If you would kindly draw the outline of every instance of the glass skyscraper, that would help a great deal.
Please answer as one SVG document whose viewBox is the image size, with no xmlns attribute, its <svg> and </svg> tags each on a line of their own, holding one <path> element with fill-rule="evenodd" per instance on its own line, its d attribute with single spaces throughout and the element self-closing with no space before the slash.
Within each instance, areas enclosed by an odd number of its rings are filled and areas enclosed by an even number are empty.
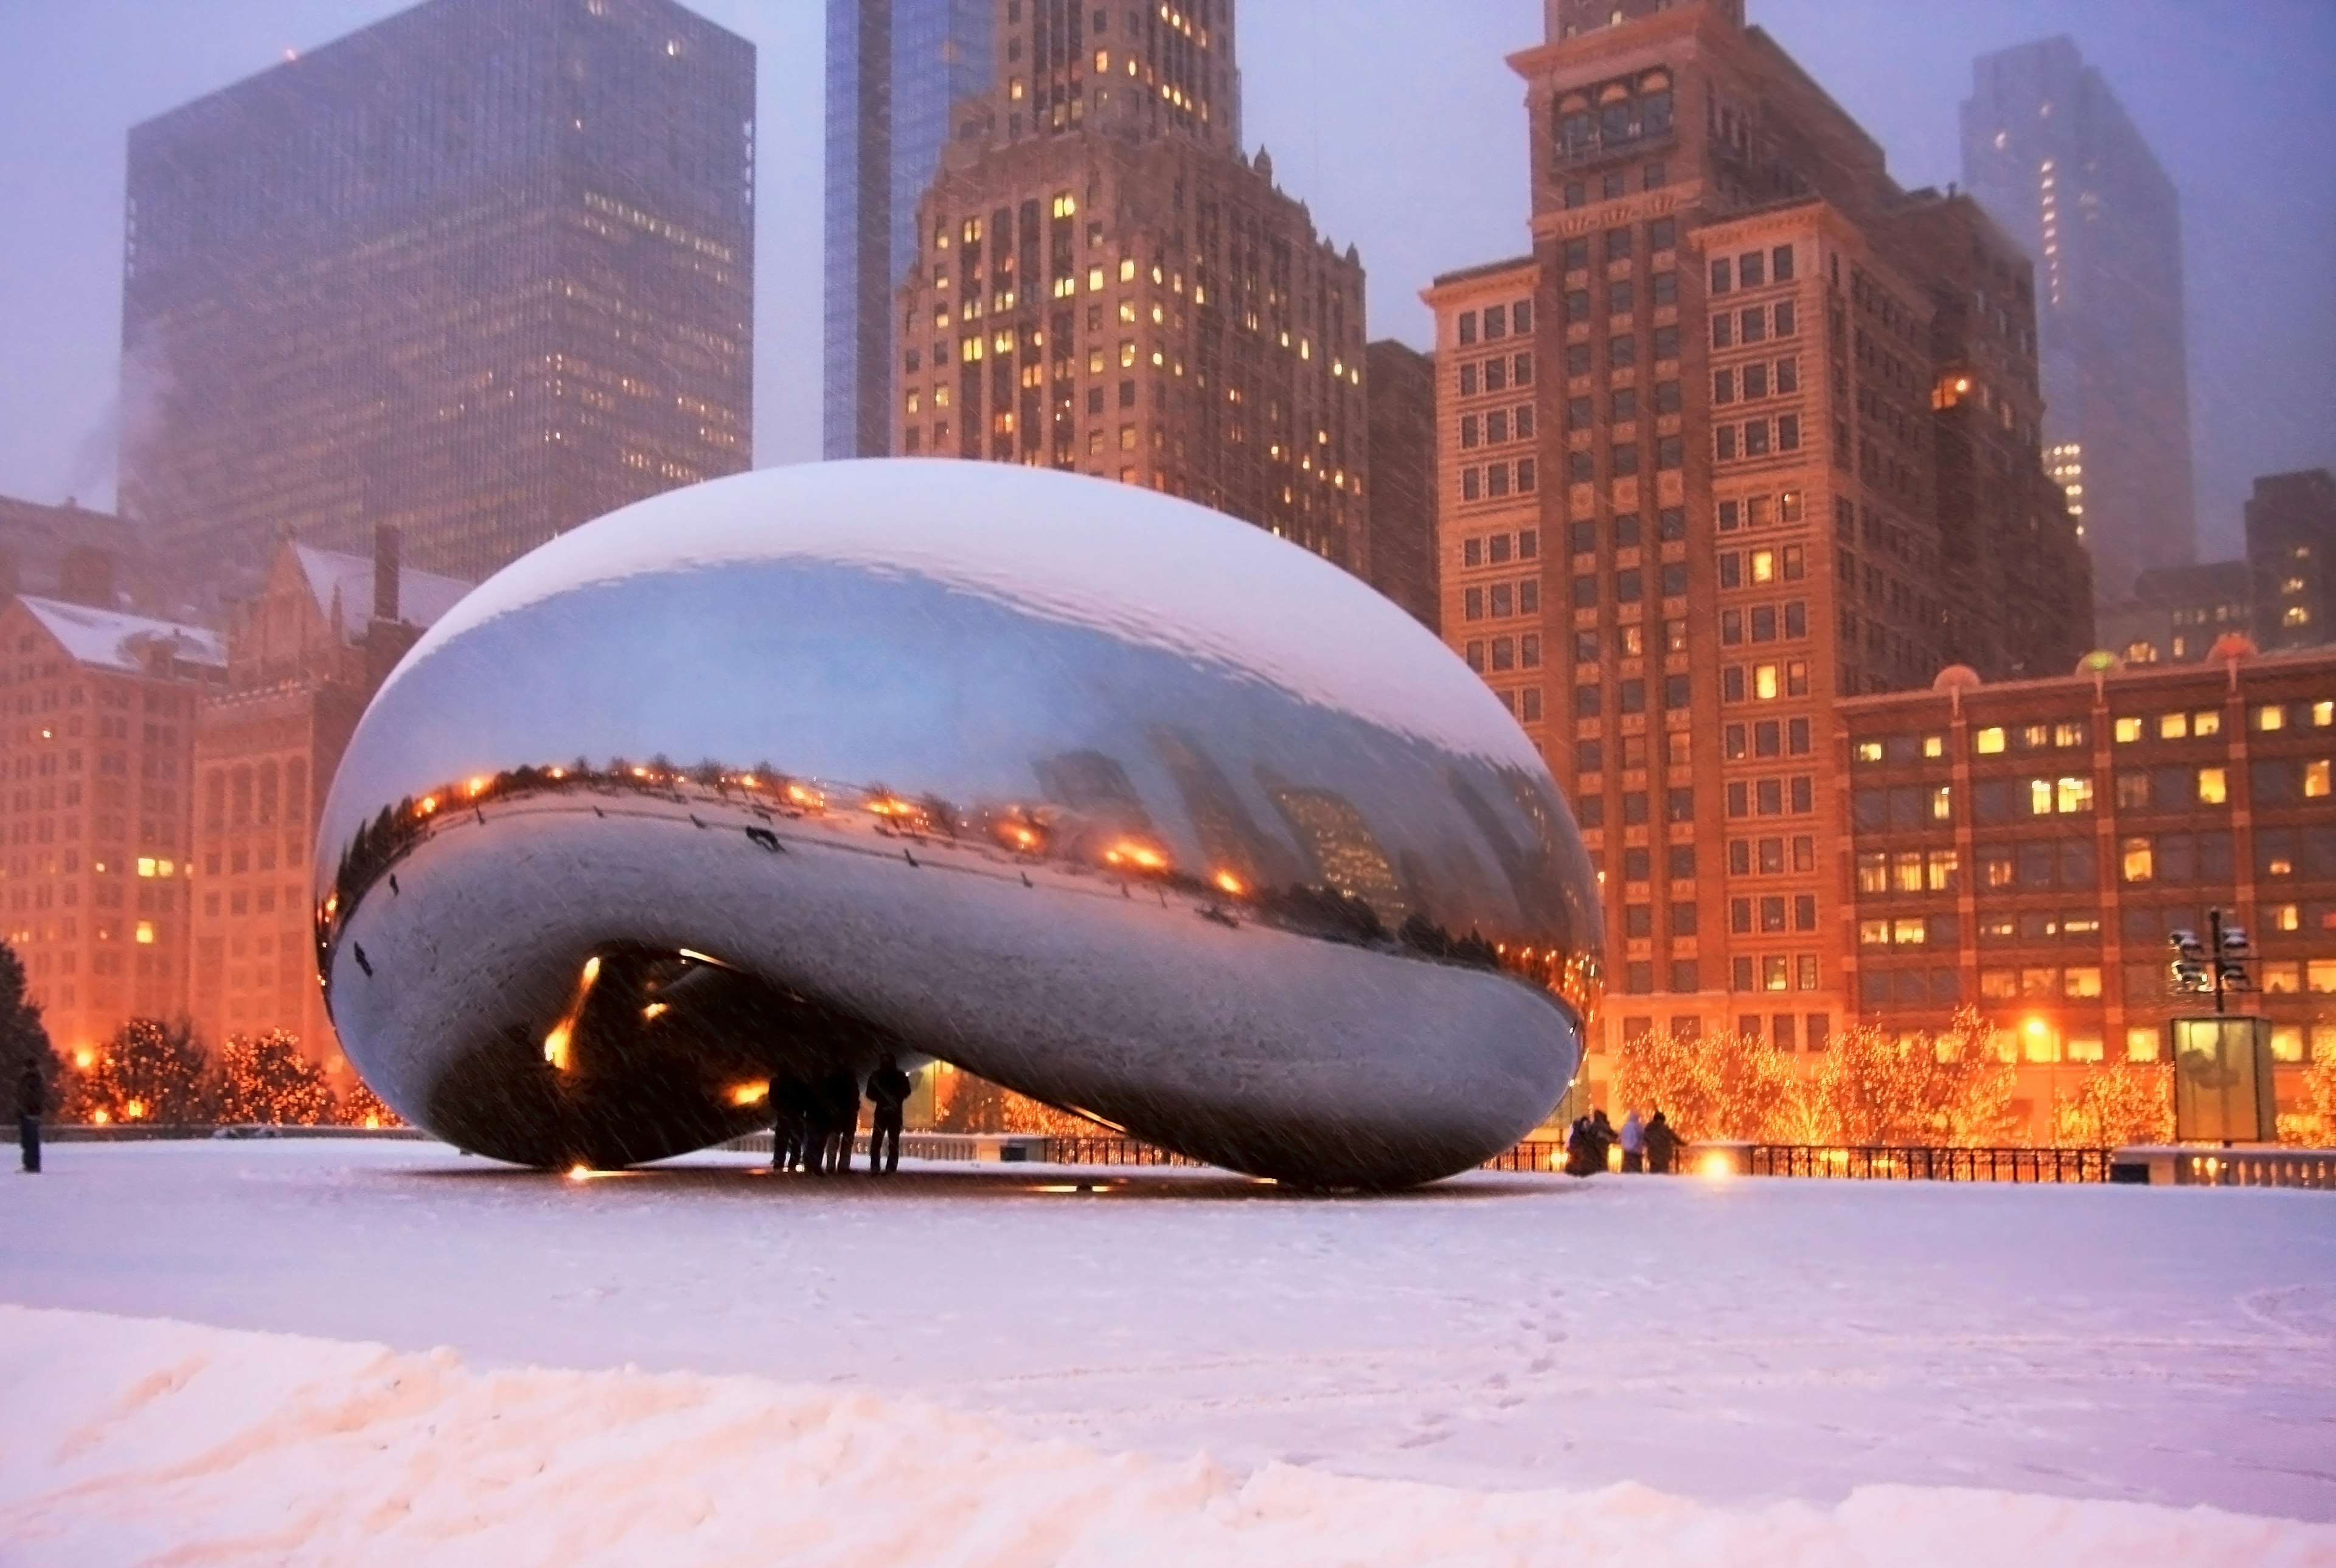
<svg viewBox="0 0 2336 1568">
<path fill-rule="evenodd" d="M 124 323 L 123 508 L 205 592 L 247 588 L 285 531 L 322 548 L 365 553 L 378 524 L 397 524 L 413 567 L 475 580 L 557 533 L 654 492 L 750 467 L 754 67 L 753 45 L 667 0 L 433 0 L 135 128 L 131 135 Z"/>
<path fill-rule="evenodd" d="M 2086 64 L 2072 40 L 2061 36 L 1987 55 L 1975 63 L 1973 96 L 1961 108 L 1963 182 L 2035 261 L 2049 466 L 2066 490 L 2095 560 L 2095 590 L 2104 604 L 2126 599 L 2143 571 L 2192 563 L 2195 535 L 2179 204 L 2175 186 L 2098 70 Z"/>
<path fill-rule="evenodd" d="M 916 248 L 916 208 L 938 170 L 956 103 L 992 91 L 994 0 L 829 0 L 827 40 L 827 112 L 824 452 L 831 460 L 890 453 L 895 298 Z"/>
</svg>

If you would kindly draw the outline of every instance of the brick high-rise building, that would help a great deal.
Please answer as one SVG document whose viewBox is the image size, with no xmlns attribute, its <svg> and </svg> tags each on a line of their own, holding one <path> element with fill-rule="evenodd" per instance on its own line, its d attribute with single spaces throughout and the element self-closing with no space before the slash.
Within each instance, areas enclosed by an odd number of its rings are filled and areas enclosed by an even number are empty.
<svg viewBox="0 0 2336 1568">
<path fill-rule="evenodd" d="M 2165 1060 L 2166 1020 L 2203 1006 L 2168 994 L 2169 933 L 2204 930 L 2216 908 L 2254 940 L 2260 995 L 2241 998 L 2238 1010 L 2269 1018 L 2282 1106 L 2292 1104 L 2302 1063 L 2336 1060 L 2336 654 L 2253 657 L 2233 630 L 2207 661 L 2121 667 L 2111 658 L 2085 673 L 1998 686 L 1951 670 L 1931 690 L 1854 698 L 1840 706 L 1840 744 L 1853 841 L 1847 888 L 1852 1005 L 1859 1016 L 1895 1030 L 1936 1032 L 1963 1006 L 1976 1006 L 1998 1031 L 1997 1048 L 2021 1064 L 2022 1098 L 2032 1134 L 2051 1136 L 2050 1106 L 2093 1063 Z"/>
<path fill-rule="evenodd" d="M 218 638 L 203 629 L 44 598 L 17 597 L 0 609 L 0 847 L 6 940 L 25 962 L 31 1000 L 42 1007 L 52 1040 L 67 1054 L 98 1046 L 131 1018 L 174 1018 L 184 1009 L 190 954 L 191 759 L 200 699 L 222 677 L 226 656 Z"/>
<path fill-rule="evenodd" d="M 1368 404 L 1370 496 L 1368 507 L 1369 581 L 1432 630 L 1440 629 L 1437 547 L 1436 382 L 1434 358 L 1390 338 L 1368 345 L 1365 364 Z"/>
<path fill-rule="evenodd" d="M 2104 603 L 2127 599 L 2141 570 L 2191 563 L 2195 542 L 2179 201 L 2174 186 L 2099 72 L 2084 63 L 2073 41 L 2062 36 L 1990 54 L 1975 62 L 1973 95 L 1962 107 L 1962 181 L 2036 262 L 2048 432 L 2067 483 L 2078 486 L 2086 541 L 2095 557 L 2095 587 Z"/>
<path fill-rule="evenodd" d="M 2079 550 L 2040 464 L 2031 271 L 1967 200 L 1899 190 L 1879 149 L 1732 0 L 1551 1 L 1546 43 L 1511 60 L 1527 83 L 1533 151 L 1532 256 L 1440 279 L 1428 297 L 1438 320 L 1444 633 L 1509 703 L 1572 799 L 1608 893 L 1610 989 L 1591 1064 L 1629 1030 L 1748 1027 L 1797 1049 L 1819 1047 L 1847 1015 L 1838 853 L 1846 831 L 1829 743 L 1835 703 L 1851 695 L 1923 686 L 1964 649 L 1999 676 L 2073 663 L 2092 629 Z"/>
<path fill-rule="evenodd" d="M 188 578 L 218 591 L 249 588 L 287 531 L 321 548 L 365 550 L 376 524 L 399 526 L 415 564 L 476 579 L 572 526 L 656 492 L 751 466 L 753 47 L 667 0 L 429 0 L 411 10 L 134 128 L 131 134 L 124 328 L 123 508 Z"/>
<path fill-rule="evenodd" d="M 368 700 L 405 648 L 473 585 L 400 567 L 394 535 L 384 529 L 373 559 L 280 544 L 257 595 L 232 612 L 226 638 L 225 681 L 203 699 L 194 740 L 190 862 L 195 869 L 190 1008 L 200 1034 L 215 1047 L 232 1034 L 260 1034 L 279 1027 L 298 1035 L 311 1057 L 336 1070 L 342 1066 L 316 980 L 309 884 L 316 824 L 339 759 Z"/>
<path fill-rule="evenodd" d="M 1368 576 L 1364 295 L 1360 260 L 1319 240 L 1305 208 L 1275 188 L 1270 158 L 1240 151 L 1231 7 L 1225 0 L 1198 0 L 1186 11 L 1091 9 L 1066 0 L 998 0 L 993 89 L 962 104 L 941 171 L 920 209 L 918 255 L 901 294 L 895 452 L 1048 465 L 1156 488 L 1247 519 Z"/>
<path fill-rule="evenodd" d="M 2336 476 L 2322 469 L 2257 478 L 2245 511 L 2248 564 L 2252 571 L 2258 640 L 2266 650 L 2319 646 L 2336 640 Z"/>
<path fill-rule="evenodd" d="M 995 0 L 828 0 L 826 49 L 824 453 L 831 460 L 886 455 L 892 441 L 897 293 L 917 255 L 916 209 L 936 173 L 959 102 L 991 90 Z"/>
</svg>

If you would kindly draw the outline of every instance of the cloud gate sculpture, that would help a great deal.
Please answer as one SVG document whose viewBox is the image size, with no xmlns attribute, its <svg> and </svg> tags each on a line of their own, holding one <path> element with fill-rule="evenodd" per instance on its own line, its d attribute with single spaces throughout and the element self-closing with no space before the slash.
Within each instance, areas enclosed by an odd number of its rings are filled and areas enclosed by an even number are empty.
<svg viewBox="0 0 2336 1568">
<path fill-rule="evenodd" d="M 945 1061 L 1131 1135 L 1234 1170 L 1317 1186 L 1406 1187 L 1470 1168 L 1534 1127 L 1578 1068 L 1581 1022 L 1599 993 L 1597 888 L 1573 823 L 1544 766 L 1494 696 L 1430 634 L 1359 582 L 1299 548 L 1211 511 L 1124 485 L 1002 465 L 925 461 L 842 463 L 759 472 L 651 499 L 557 539 L 498 574 L 428 631 L 365 712 L 330 793 L 317 846 L 316 936 L 331 1013 L 351 1060 L 400 1115 L 465 1148 L 526 1165 L 617 1167 L 696 1149 L 767 1124 L 766 1085 L 871 1067 L 881 1052 Z"/>
</svg>

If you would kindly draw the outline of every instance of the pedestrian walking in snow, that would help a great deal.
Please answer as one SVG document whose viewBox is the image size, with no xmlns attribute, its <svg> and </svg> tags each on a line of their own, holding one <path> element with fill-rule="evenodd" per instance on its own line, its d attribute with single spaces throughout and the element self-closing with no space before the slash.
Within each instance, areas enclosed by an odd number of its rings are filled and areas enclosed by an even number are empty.
<svg viewBox="0 0 2336 1568">
<path fill-rule="evenodd" d="M 25 1063 L 17 1086 L 17 1111 L 23 1173 L 38 1174 L 41 1170 L 41 1120 L 46 1110 L 46 1091 L 37 1061 L 29 1057 Z"/>
<path fill-rule="evenodd" d="M 1666 1114 L 1658 1107 L 1647 1125 L 1644 1134 L 1647 1166 L 1650 1174 L 1671 1174 L 1680 1141 L 1667 1119 Z"/>
<path fill-rule="evenodd" d="M 805 1168 L 809 1120 L 806 1097 L 802 1085 L 794 1080 L 773 1079 L 770 1091 L 774 1136 L 773 1170 L 780 1173 Z"/>
<path fill-rule="evenodd" d="M 1644 1168 L 1645 1134 L 1638 1112 L 1633 1107 L 1627 1115 L 1619 1135 L 1622 1154 L 1621 1169 L 1624 1174 L 1640 1173 Z"/>
<path fill-rule="evenodd" d="M 867 1096 L 873 1105 L 869 1168 L 871 1174 L 897 1172 L 906 1100 L 912 1087 L 909 1076 L 899 1067 L 895 1056 L 888 1051 L 881 1056 L 878 1068 L 868 1079 Z"/>
</svg>

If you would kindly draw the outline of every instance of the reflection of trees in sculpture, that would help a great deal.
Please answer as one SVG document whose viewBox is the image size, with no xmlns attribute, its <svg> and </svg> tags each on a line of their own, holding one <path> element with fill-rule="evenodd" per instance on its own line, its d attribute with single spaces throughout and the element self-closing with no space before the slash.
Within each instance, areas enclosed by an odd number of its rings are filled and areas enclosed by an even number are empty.
<svg viewBox="0 0 2336 1568">
<path fill-rule="evenodd" d="M 876 834 L 1007 853 L 1017 865 L 1047 865 L 1151 884 L 1196 901 L 1208 919 L 1238 927 L 1235 912 L 1270 929 L 1445 963 L 1504 969 L 1554 991 L 1587 1019 L 1602 987 L 1595 956 L 1501 944 L 1475 930 L 1455 934 L 1414 909 L 1389 932 L 1387 911 L 1402 913 L 1409 897 L 1357 810 L 1338 796 L 1265 782 L 1319 864 L 1318 880 L 1257 882 L 1222 865 L 1203 878 L 1174 864 L 1124 768 L 1106 755 L 1082 752 L 1045 758 L 1036 765 L 1046 800 L 968 807 L 932 794 L 908 800 L 880 783 L 860 787 L 814 785 L 762 763 L 740 772 L 709 757 L 683 771 L 660 754 L 639 765 L 620 756 L 596 769 L 584 759 L 556 765 L 527 765 L 454 782 L 384 809 L 356 829 L 338 860 L 330 894 L 316 913 L 319 966 L 329 972 L 332 946 L 366 892 L 443 823 L 484 819 L 485 808 L 529 797 L 571 793 L 639 796 L 686 806 L 692 790 L 770 819 L 865 815 Z M 1241 864 L 1294 871 L 1295 860 L 1218 799 L 1207 801 L 1216 837 L 1249 840 Z M 1230 785 L 1190 743 L 1170 735 L 1160 740 L 1191 794 L 1231 796 Z M 1523 848 L 1503 834 L 1494 845 L 1520 886 L 1520 862 L 1548 851 Z M 1489 804 L 1472 796 L 1471 814 L 1498 834 L 1500 826 Z M 753 829 L 758 844 L 775 842 L 767 832 Z"/>
<path fill-rule="evenodd" d="M 1065 1137 L 1092 1137 L 1104 1130 L 1096 1123 L 1027 1097 L 975 1075 L 959 1070 L 950 1070 L 942 1080 L 935 1127 L 938 1132 L 966 1134 L 1022 1134 Z"/>
</svg>

